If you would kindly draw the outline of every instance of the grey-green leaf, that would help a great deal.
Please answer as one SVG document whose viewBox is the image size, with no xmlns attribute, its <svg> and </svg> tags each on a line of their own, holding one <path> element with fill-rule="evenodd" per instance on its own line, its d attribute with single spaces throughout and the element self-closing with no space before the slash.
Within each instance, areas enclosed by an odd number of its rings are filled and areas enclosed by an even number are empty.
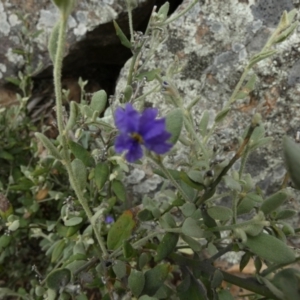
<svg viewBox="0 0 300 300">
<path fill-rule="evenodd" d="M 83 190 L 84 190 L 86 186 L 86 182 L 87 174 L 86 168 L 83 162 L 77 158 L 73 160 L 71 164 L 72 168 L 72 169 L 77 180 L 77 182 L 82 191 Z"/>
<path fill-rule="evenodd" d="M 209 207 L 207 210 L 207 214 L 208 212 L 209 216 L 216 220 L 224 221 L 228 220 L 232 217 L 233 213 L 231 209 L 227 207 L 221 206 L 212 206 L 214 207 Z"/>
<path fill-rule="evenodd" d="M 288 197 L 288 193 L 284 190 L 282 190 L 272 195 L 265 200 L 262 204 L 260 208 L 261 211 L 266 215 L 277 209 L 279 207 L 286 201 Z"/>
<path fill-rule="evenodd" d="M 295 259 L 295 255 L 293 251 L 284 243 L 280 240 L 275 237 L 263 232 L 256 236 L 248 236 L 247 241 L 243 244 L 250 249 L 250 251 L 262 258 L 273 263 L 284 264 L 293 262 Z"/>
<path fill-rule="evenodd" d="M 128 279 L 128 285 L 131 291 L 135 297 L 138 297 L 141 293 L 144 287 L 145 282 L 145 278 L 143 272 L 133 269 L 131 269 L 131 272 Z"/>
<path fill-rule="evenodd" d="M 62 158 L 59 152 L 55 146 L 53 144 L 44 134 L 37 132 L 36 131 L 35 135 L 41 142 L 45 148 L 49 151 L 49 154 L 53 156 L 55 158 L 59 160 L 63 159 Z"/>
<path fill-rule="evenodd" d="M 196 220 L 190 217 L 188 217 L 184 222 L 182 228 L 182 232 L 186 235 L 192 237 L 200 238 L 203 237 L 204 233 L 204 232 L 201 228 Z"/>
<path fill-rule="evenodd" d="M 283 149 L 286 168 L 294 184 L 295 188 L 300 190 L 300 148 L 292 139 L 288 137 L 284 137 L 283 142 Z"/>
<path fill-rule="evenodd" d="M 107 102 L 107 95 L 105 91 L 104 90 L 100 90 L 96 92 L 95 92 L 92 97 L 90 105 L 90 108 L 94 111 L 98 111 L 99 115 L 100 114 L 105 110 Z"/>
<path fill-rule="evenodd" d="M 66 286 L 66 284 L 70 281 L 71 277 L 71 273 L 69 269 L 63 268 L 65 269 L 57 269 L 50 273 L 46 279 L 46 281 L 48 288 L 55 290 L 59 290 L 62 287 Z"/>
<path fill-rule="evenodd" d="M 178 140 L 179 139 L 182 128 L 183 122 L 183 114 L 181 109 L 178 108 L 171 111 L 171 112 L 167 114 L 166 119 L 166 130 L 172 135 L 170 139 L 169 140 L 172 144 L 176 144 L 176 143 Z"/>
<path fill-rule="evenodd" d="M 114 28 L 115 26 L 116 33 L 120 40 L 123 45 L 128 48 L 131 49 L 132 46 L 131 43 L 123 32 L 121 28 L 119 26 L 115 20 L 113 20 Z"/>
</svg>

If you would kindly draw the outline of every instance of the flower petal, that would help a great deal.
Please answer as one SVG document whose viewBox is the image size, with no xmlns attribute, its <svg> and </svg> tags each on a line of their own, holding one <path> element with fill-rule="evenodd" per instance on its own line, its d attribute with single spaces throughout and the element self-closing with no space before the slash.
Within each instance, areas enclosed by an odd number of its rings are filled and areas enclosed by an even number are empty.
<svg viewBox="0 0 300 300">
<path fill-rule="evenodd" d="M 132 143 L 131 147 L 126 154 L 125 157 L 128 162 L 134 162 L 139 159 L 142 158 L 143 154 L 143 151 L 141 145 L 137 142 L 133 142 L 135 143 Z"/>
<path fill-rule="evenodd" d="M 151 138 L 151 139 L 144 140 L 146 148 L 158 154 L 163 154 L 167 152 L 171 149 L 173 145 L 172 144 L 167 142 L 167 141 L 171 136 L 171 134 L 166 131 L 165 131 L 160 134 Z"/>
<path fill-rule="evenodd" d="M 134 141 L 129 135 L 125 134 L 120 134 L 120 135 L 116 137 L 115 144 L 115 151 L 118 153 L 122 153 L 122 152 L 131 148 L 132 144 Z"/>
<path fill-rule="evenodd" d="M 119 130 L 120 131 L 124 133 L 133 133 L 138 131 L 140 116 L 139 112 L 134 109 L 132 105 L 128 103 L 127 105 L 126 103 L 125 109 L 119 108 L 118 107 L 115 113 L 115 122 L 116 126 Z"/>
</svg>

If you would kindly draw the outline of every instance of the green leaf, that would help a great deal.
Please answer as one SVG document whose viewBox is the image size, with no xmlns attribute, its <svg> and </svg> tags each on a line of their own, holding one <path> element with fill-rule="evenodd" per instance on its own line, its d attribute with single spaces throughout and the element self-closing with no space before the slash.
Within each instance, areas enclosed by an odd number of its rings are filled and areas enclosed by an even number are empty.
<svg viewBox="0 0 300 300">
<path fill-rule="evenodd" d="M 52 0 L 54 3 L 56 5 L 63 15 L 66 20 L 67 18 L 71 12 L 75 3 L 75 0 Z"/>
<path fill-rule="evenodd" d="M 3 159 L 12 161 L 14 160 L 14 156 L 10 153 L 4 150 L 0 150 L 0 158 L 4 158 Z"/>
<path fill-rule="evenodd" d="M 11 235 L 7 235 L 3 234 L 2 236 L 1 234 L 0 241 L 0 251 L 1 251 L 7 247 L 10 243 L 12 239 L 12 236 Z"/>
<path fill-rule="evenodd" d="M 170 6 L 169 2 L 165 2 L 160 8 L 158 12 L 157 11 L 157 15 L 158 17 L 160 22 L 164 22 L 166 19 L 167 18 Z"/>
<path fill-rule="evenodd" d="M 123 254 L 126 259 L 130 259 L 131 258 L 135 255 L 136 255 L 136 251 L 132 246 L 130 242 L 126 240 L 124 240 L 123 243 Z"/>
<path fill-rule="evenodd" d="M 126 35 L 124 34 L 122 30 L 119 26 L 115 20 L 113 20 L 114 28 L 115 26 L 116 33 L 119 38 L 121 42 L 121 44 L 122 44 L 126 47 L 130 49 L 132 48 L 131 42 L 127 39 Z"/>
<path fill-rule="evenodd" d="M 46 149 L 48 150 L 49 154 L 53 156 L 55 158 L 59 160 L 63 159 L 62 158 L 56 147 L 53 144 L 44 134 L 37 132 L 36 131 L 35 135 L 41 142 Z"/>
<path fill-rule="evenodd" d="M 208 110 L 205 110 L 203 113 L 202 117 L 199 124 L 199 131 L 202 137 L 205 137 L 207 133 L 207 129 L 209 121 L 209 114 Z"/>
<path fill-rule="evenodd" d="M 227 290 L 222 289 L 222 290 L 218 292 L 218 294 L 219 300 L 234 300 L 234 299 L 230 292 Z"/>
<path fill-rule="evenodd" d="M 179 238 L 179 234 L 175 233 L 167 232 L 164 236 L 157 248 L 157 253 L 154 259 L 155 262 L 161 261 L 163 259 L 173 252 L 177 244 Z"/>
<path fill-rule="evenodd" d="M 107 104 L 107 95 L 105 91 L 104 90 L 100 90 L 100 91 L 95 92 L 92 97 L 91 101 L 90 106 L 93 111 L 97 111 L 100 115 L 105 109 Z"/>
<path fill-rule="evenodd" d="M 72 152 L 77 159 L 81 160 L 84 164 L 84 165 L 88 167 L 93 165 L 94 161 L 90 154 L 90 152 L 84 148 L 79 144 L 73 141 L 69 141 L 69 145 Z"/>
<path fill-rule="evenodd" d="M 119 200 L 120 200 L 124 202 L 126 199 L 126 191 L 125 187 L 121 181 L 117 180 L 113 180 L 112 183 L 112 189 L 115 194 Z"/>
<path fill-rule="evenodd" d="M 296 189 L 300 190 L 300 149 L 299 145 L 295 143 L 292 139 L 288 137 L 284 137 L 283 142 L 283 149 L 286 168 L 293 182 Z"/>
<path fill-rule="evenodd" d="M 154 296 L 158 289 L 162 286 L 168 275 L 171 270 L 171 266 L 168 264 L 160 264 L 149 270 L 145 272 L 145 283 L 144 288 L 142 292 L 142 294 L 146 294 L 150 296 Z"/>
<path fill-rule="evenodd" d="M 77 158 L 72 161 L 71 166 L 74 174 L 77 180 L 77 182 L 81 190 L 83 190 L 86 188 L 87 176 L 86 168 L 83 162 Z"/>
<path fill-rule="evenodd" d="M 182 128 L 183 122 L 183 114 L 181 109 L 177 108 L 168 113 L 166 117 L 166 130 L 172 135 L 170 139 L 169 140 L 171 143 L 175 145 L 178 140 L 179 139 Z"/>
<path fill-rule="evenodd" d="M 188 236 L 192 237 L 201 238 L 204 236 L 204 232 L 201 228 L 197 220 L 194 219 L 190 217 L 188 217 L 184 222 L 182 228 L 182 233 L 183 233 Z"/>
<path fill-rule="evenodd" d="M 252 68 L 254 65 L 260 61 L 265 59 L 269 57 L 274 55 L 277 51 L 275 50 L 266 50 L 266 51 L 259 53 L 253 56 L 250 60 L 248 68 Z"/>
<path fill-rule="evenodd" d="M 265 200 L 260 207 L 260 210 L 266 215 L 270 214 L 271 212 L 275 210 L 279 207 L 288 199 L 288 195 L 286 191 L 284 190 L 282 190 L 272 195 Z"/>
<path fill-rule="evenodd" d="M 114 263 L 113 268 L 113 270 L 116 275 L 118 279 L 121 279 L 126 276 L 126 263 L 120 260 L 116 260 Z"/>
<path fill-rule="evenodd" d="M 221 286 L 223 279 L 224 279 L 223 274 L 219 269 L 216 269 L 214 272 L 213 276 L 211 280 L 211 288 L 215 289 Z"/>
<path fill-rule="evenodd" d="M 245 252 L 243 256 L 241 258 L 239 269 L 241 273 L 243 270 L 249 262 L 251 257 L 251 256 L 250 252 Z"/>
<path fill-rule="evenodd" d="M 218 122 L 224 121 L 222 120 L 226 117 L 230 110 L 230 108 L 225 108 L 225 109 L 221 111 L 216 115 L 215 119 L 215 123 L 220 123 Z"/>
<path fill-rule="evenodd" d="M 64 249 L 66 244 L 64 239 L 62 239 L 56 242 L 54 247 L 53 250 L 51 258 L 51 263 L 55 263 L 60 257 Z"/>
<path fill-rule="evenodd" d="M 184 279 L 184 288 L 182 288 L 181 284 L 179 285 L 177 289 L 178 291 L 178 295 L 180 300 L 208 300 L 207 295 L 207 293 L 205 287 L 200 281 L 201 280 L 197 280 L 193 277 L 187 274 Z"/>
<path fill-rule="evenodd" d="M 200 243 L 194 239 L 186 235 L 182 234 L 181 235 L 182 240 L 184 240 L 190 247 L 193 251 L 197 252 L 201 251 L 202 248 Z"/>
<path fill-rule="evenodd" d="M 223 178 L 223 179 L 225 182 L 226 186 L 230 189 L 234 191 L 239 191 L 237 192 L 241 191 L 241 186 L 239 182 L 231 177 L 232 176 L 226 175 Z"/>
<path fill-rule="evenodd" d="M 54 64 L 55 60 L 55 57 L 57 49 L 57 43 L 59 35 L 59 31 L 61 23 L 60 21 L 56 23 L 52 30 L 48 43 L 48 51 L 53 64 Z"/>
<path fill-rule="evenodd" d="M 46 279 L 46 281 L 48 288 L 55 290 L 59 290 L 62 287 L 66 286 L 69 282 L 71 278 L 71 271 L 65 268 L 61 268 L 63 269 L 57 269 L 51 272 Z"/>
<path fill-rule="evenodd" d="M 73 217 L 69 219 L 64 221 L 65 226 L 73 226 L 77 225 L 81 223 L 83 219 L 82 217 Z"/>
<path fill-rule="evenodd" d="M 212 206 L 214 207 L 209 207 L 207 210 L 207 214 L 208 212 L 209 216 L 216 220 L 225 221 L 229 220 L 233 215 L 233 213 L 231 209 L 227 207 L 221 206 Z"/>
<path fill-rule="evenodd" d="M 135 222 L 133 214 L 130 210 L 126 210 L 117 220 L 112 226 L 109 231 L 108 233 L 107 240 L 107 246 L 109 250 L 115 250 L 120 247 L 123 243 L 123 241 L 128 239 L 131 236 L 132 232 L 136 225 L 136 220 Z"/>
<path fill-rule="evenodd" d="M 127 85 L 124 91 L 124 103 L 130 102 L 129 101 L 131 98 L 133 91 L 132 87 L 131 85 Z"/>
<path fill-rule="evenodd" d="M 182 212 L 185 217 L 189 217 L 192 216 L 196 209 L 196 207 L 194 203 L 185 203 L 185 204 L 180 207 L 182 208 L 180 208 Z"/>
<path fill-rule="evenodd" d="M 272 281 L 273 284 L 281 291 L 282 291 L 286 299 L 296 300 L 300 299 L 300 295 L 299 286 L 300 282 L 299 277 L 300 279 L 300 274 L 299 270 L 290 268 L 289 268 L 282 270 L 275 275 L 273 280 Z"/>
<path fill-rule="evenodd" d="M 293 262 L 295 259 L 295 255 L 293 251 L 284 243 L 275 237 L 263 232 L 256 236 L 248 236 L 247 241 L 242 244 L 249 248 L 251 252 L 268 261 L 279 264 L 285 264 Z"/>
<path fill-rule="evenodd" d="M 290 209 L 286 209 L 286 210 L 279 211 L 277 214 L 275 219 L 277 220 L 288 219 L 292 218 L 293 217 L 297 214 L 297 211 L 295 210 Z"/>
<path fill-rule="evenodd" d="M 73 129 L 76 123 L 77 118 L 79 110 L 76 102 L 75 101 L 71 101 L 70 104 L 70 113 L 65 129 L 66 131 L 71 130 Z"/>
<path fill-rule="evenodd" d="M 180 173 L 180 177 L 184 183 L 185 183 L 189 186 L 193 188 L 198 190 L 199 191 L 203 190 L 205 188 L 204 184 L 194 181 L 190 178 L 186 172 L 181 171 Z M 191 175 L 191 173 L 188 174 Z M 200 177 L 199 180 L 200 182 Z"/>
<path fill-rule="evenodd" d="M 152 81 L 157 77 L 155 76 L 160 75 L 161 71 L 161 69 L 157 68 L 158 69 L 149 70 L 151 71 L 142 72 L 135 76 L 136 79 L 139 80 L 143 80 L 145 77 L 148 82 L 151 81 Z"/>
<path fill-rule="evenodd" d="M 109 178 L 109 167 L 107 163 L 105 162 L 101 162 L 97 164 L 94 171 L 94 175 L 95 183 L 96 185 L 99 190 L 103 190 L 102 189 Z"/>
<path fill-rule="evenodd" d="M 138 216 L 137 214 L 139 220 L 145 222 L 145 221 L 149 221 L 154 219 L 154 217 L 151 211 L 152 210 L 150 210 L 146 208 L 147 209 L 144 209 L 138 212 Z"/>
<path fill-rule="evenodd" d="M 128 278 L 128 286 L 135 297 L 138 297 L 141 293 L 144 287 L 145 283 L 145 278 L 143 272 L 133 269 L 131 269 L 131 272 Z"/>
</svg>

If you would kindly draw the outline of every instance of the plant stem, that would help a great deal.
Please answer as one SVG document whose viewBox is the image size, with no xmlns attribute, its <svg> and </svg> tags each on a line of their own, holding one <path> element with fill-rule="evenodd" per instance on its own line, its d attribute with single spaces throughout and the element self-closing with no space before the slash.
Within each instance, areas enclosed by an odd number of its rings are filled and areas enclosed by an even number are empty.
<svg viewBox="0 0 300 300">
<path fill-rule="evenodd" d="M 68 149 L 68 145 L 66 133 L 64 129 L 63 118 L 62 91 L 61 80 L 61 74 L 63 58 L 64 50 L 64 45 L 66 34 L 67 18 L 62 15 L 59 31 L 59 35 L 57 45 L 57 49 L 56 53 L 53 73 L 55 90 L 56 104 L 56 111 L 58 128 L 62 146 L 63 158 L 62 164 L 64 164 L 69 176 L 69 180 L 71 185 L 74 190 L 76 195 L 88 218 L 92 226 L 97 240 L 104 256 L 108 255 L 105 245 L 104 241 L 102 239 L 100 232 L 92 220 L 93 215 L 84 196 L 77 179 L 72 169 Z"/>
<path fill-rule="evenodd" d="M 184 191 L 180 185 L 172 176 L 168 170 L 163 164 L 160 160 L 160 158 L 158 159 L 154 158 L 152 155 L 148 155 L 149 158 L 160 168 L 163 173 L 171 182 L 177 189 L 180 193 L 186 202 L 191 202 L 191 201 Z"/>
<path fill-rule="evenodd" d="M 237 276 L 228 273 L 224 271 L 221 271 L 225 282 L 227 282 L 255 293 L 267 297 L 270 299 L 279 300 L 267 287 L 263 285 L 253 278 L 241 278 Z M 178 264 L 178 265 L 191 268 L 192 269 L 196 269 L 212 277 L 217 269 L 211 263 L 210 259 L 208 259 L 203 261 L 199 261 L 194 259 L 190 259 L 176 253 L 173 253 L 168 256 Z"/>
<path fill-rule="evenodd" d="M 241 157 L 243 153 L 245 148 L 249 142 L 251 136 L 253 132 L 256 127 L 256 125 L 251 124 L 245 137 L 242 144 L 241 145 L 234 156 L 230 161 L 227 166 L 223 169 L 219 175 L 212 183 L 207 189 L 206 191 L 200 198 L 197 202 L 198 205 L 203 203 L 206 199 L 207 201 L 207 197 L 211 192 L 211 191 L 215 189 L 222 179 L 227 173 L 234 163 Z M 236 212 L 234 212 L 235 216 Z"/>
</svg>

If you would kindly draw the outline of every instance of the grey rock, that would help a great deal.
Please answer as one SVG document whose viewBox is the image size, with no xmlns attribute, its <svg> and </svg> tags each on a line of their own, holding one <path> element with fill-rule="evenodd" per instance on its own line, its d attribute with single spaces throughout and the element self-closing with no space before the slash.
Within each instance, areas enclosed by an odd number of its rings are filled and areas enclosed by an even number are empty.
<svg viewBox="0 0 300 300">
<path fill-rule="evenodd" d="M 266 1 L 246 1 L 231 0 L 227 1 L 200 1 L 187 14 L 168 25 L 166 42 L 159 47 L 153 58 L 149 62 L 145 70 L 158 68 L 162 69 L 162 75 L 166 75 L 176 60 L 182 68 L 181 72 L 169 79 L 178 89 L 187 106 L 197 95 L 202 97 L 193 111 L 194 121 L 199 124 L 203 111 L 208 110 L 211 116 L 210 123 L 229 98 L 247 63 L 252 56 L 261 50 L 277 24 L 284 10 L 299 9 L 299 2 L 282 0 Z M 255 89 L 244 99 L 236 101 L 231 107 L 231 111 L 223 123 L 217 127 L 216 131 L 210 142 L 211 149 L 214 145 L 222 155 L 229 157 L 237 147 L 237 139 L 250 123 L 254 112 L 258 112 L 262 114 L 267 136 L 273 137 L 273 141 L 270 145 L 255 151 L 249 158 L 246 171 L 251 173 L 257 181 L 263 180 L 262 187 L 267 193 L 274 191 L 282 181 L 284 172 L 281 151 L 281 141 L 284 134 L 292 136 L 300 129 L 300 104 L 299 100 L 300 92 L 299 70 L 300 48 L 300 30 L 299 25 L 293 34 L 282 43 L 275 46 L 277 54 L 255 65 L 250 74 L 255 73 L 258 77 Z M 165 164 L 172 166 L 188 163 L 190 159 L 189 154 L 184 146 L 177 146 L 176 150 L 172 155 L 165 158 Z M 172 108 L 166 102 L 162 94 L 158 92 L 146 98 L 147 102 L 160 109 L 162 116 Z M 122 71 L 117 87 L 116 100 L 125 87 L 125 80 L 129 65 L 129 61 Z M 141 90 L 140 95 L 152 89 L 158 83 L 148 82 Z M 181 12 L 192 0 L 185 0 L 176 12 Z M 225 148 L 229 148 L 232 152 L 226 153 Z"/>
</svg>

